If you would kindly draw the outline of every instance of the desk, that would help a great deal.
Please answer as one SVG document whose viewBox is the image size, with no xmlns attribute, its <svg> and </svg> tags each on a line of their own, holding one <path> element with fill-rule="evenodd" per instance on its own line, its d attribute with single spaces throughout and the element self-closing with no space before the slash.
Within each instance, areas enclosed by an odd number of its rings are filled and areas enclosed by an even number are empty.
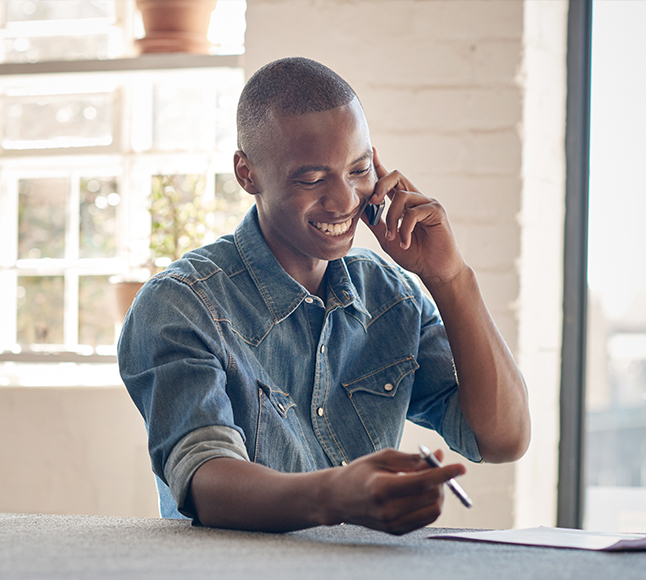
<svg viewBox="0 0 646 580">
<path fill-rule="evenodd" d="M 540 548 L 448 540 L 434 541 L 426 539 L 429 535 L 448 530 L 426 528 L 399 538 L 353 526 L 322 527 L 286 534 L 263 534 L 192 527 L 189 521 L 113 517 L 0 514 L 0 576 L 1 580 L 147 579 L 152 580 L 214 578 L 298 580 L 321 579 L 469 580 L 482 579 L 506 580 L 531 579 L 541 580 L 580 579 L 643 580 L 646 576 L 646 552 L 603 553 L 575 550 Z"/>
</svg>

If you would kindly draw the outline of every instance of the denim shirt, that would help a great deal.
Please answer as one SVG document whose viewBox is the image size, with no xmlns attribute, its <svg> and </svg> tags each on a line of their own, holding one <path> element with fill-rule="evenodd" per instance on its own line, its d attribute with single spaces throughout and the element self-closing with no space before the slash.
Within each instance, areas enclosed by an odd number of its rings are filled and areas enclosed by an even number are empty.
<svg viewBox="0 0 646 580">
<path fill-rule="evenodd" d="M 405 419 L 437 431 L 451 448 L 474 462 L 481 459 L 473 433 L 462 416 L 457 397 L 457 381 L 446 333 L 435 305 L 403 270 L 366 249 L 354 249 L 345 257 L 327 264 L 327 303 L 313 295 L 286 273 L 263 240 L 254 206 L 234 234 L 189 253 L 149 281 L 138 294 L 126 318 L 119 343 L 119 364 L 124 383 L 147 424 L 152 469 L 157 474 L 163 517 L 177 517 L 178 498 L 170 498 L 165 466 L 178 441 L 209 426 L 221 426 L 238 433 L 250 460 L 284 472 L 310 471 L 344 464 L 373 451 L 399 445 Z M 202 460 L 221 455 L 216 452 Z"/>
</svg>

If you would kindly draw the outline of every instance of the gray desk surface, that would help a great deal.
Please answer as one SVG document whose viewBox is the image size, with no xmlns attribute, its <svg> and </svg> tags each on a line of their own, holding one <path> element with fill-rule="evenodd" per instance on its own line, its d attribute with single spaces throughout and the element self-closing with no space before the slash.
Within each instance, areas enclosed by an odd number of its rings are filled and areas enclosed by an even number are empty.
<svg viewBox="0 0 646 580">
<path fill-rule="evenodd" d="M 644 580 L 646 576 L 646 552 L 605 553 L 576 550 L 540 548 L 447 540 L 437 541 L 427 539 L 429 535 L 449 531 L 438 528 L 427 528 L 399 538 L 353 526 L 322 527 L 288 534 L 270 534 L 230 531 L 192 527 L 188 521 L 112 517 L 0 514 L 0 576 L 1 580 L 28 579 L 100 579 L 104 578 L 165 580 L 170 578 L 301 579 L 422 579 L 426 580 L 525 579 Z"/>
</svg>

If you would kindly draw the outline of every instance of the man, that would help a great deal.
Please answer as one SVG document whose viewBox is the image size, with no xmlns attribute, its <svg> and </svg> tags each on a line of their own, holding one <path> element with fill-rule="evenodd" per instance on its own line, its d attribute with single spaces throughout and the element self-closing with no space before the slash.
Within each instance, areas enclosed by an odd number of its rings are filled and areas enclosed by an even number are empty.
<svg viewBox="0 0 646 580">
<path fill-rule="evenodd" d="M 150 455 L 159 486 L 163 516 L 178 517 L 177 510 L 210 526 L 277 532 L 343 521 L 401 534 L 433 522 L 441 514 L 443 482 L 465 472 L 460 464 L 431 470 L 419 456 L 397 452 L 405 418 L 440 432 L 449 446 L 473 461 L 499 462 L 519 459 L 529 443 L 529 420 L 525 387 L 520 373 L 486 309 L 474 275 L 459 253 L 442 205 L 419 192 L 400 172 L 387 172 L 372 147 L 363 108 L 351 87 L 333 72 L 315 61 L 293 57 L 268 64 L 251 77 L 241 95 L 238 111 L 239 149 L 233 158 L 237 180 L 257 202 L 234 235 L 190 253 L 144 286 L 125 320 L 119 350 L 122 377 L 148 426 Z M 366 250 L 351 250 L 354 233 L 368 203 L 378 205 L 387 198 L 391 201 L 383 219 L 369 228 L 397 266 Z M 404 270 L 418 274 L 435 301 L 428 299 Z"/>
</svg>

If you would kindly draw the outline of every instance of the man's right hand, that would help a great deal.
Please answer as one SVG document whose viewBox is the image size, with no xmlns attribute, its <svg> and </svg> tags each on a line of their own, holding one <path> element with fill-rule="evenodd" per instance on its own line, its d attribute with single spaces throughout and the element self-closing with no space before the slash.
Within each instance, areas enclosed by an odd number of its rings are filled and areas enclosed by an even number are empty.
<svg viewBox="0 0 646 580">
<path fill-rule="evenodd" d="M 198 469 L 191 482 L 191 498 L 199 519 L 205 526 L 261 531 L 282 532 L 322 525 L 334 525 L 342 522 L 360 525 L 394 534 L 403 534 L 422 527 L 436 520 L 440 514 L 443 503 L 443 483 L 466 472 L 464 466 L 456 464 L 433 469 L 418 455 L 387 449 L 356 459 L 346 466 L 305 473 L 281 473 L 251 462 L 229 458 L 218 458 L 207 462 Z M 441 460 L 443 454 L 438 450 L 435 455 Z"/>
</svg>

